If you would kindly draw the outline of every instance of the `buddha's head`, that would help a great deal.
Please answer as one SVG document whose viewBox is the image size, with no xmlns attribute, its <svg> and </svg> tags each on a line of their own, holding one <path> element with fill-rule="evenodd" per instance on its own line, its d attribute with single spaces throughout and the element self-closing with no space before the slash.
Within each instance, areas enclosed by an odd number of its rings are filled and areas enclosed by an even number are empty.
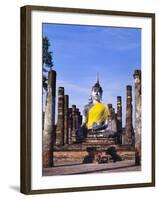
<svg viewBox="0 0 159 200">
<path fill-rule="evenodd" d="M 103 91 L 102 88 L 99 83 L 99 80 L 97 80 L 97 81 L 93 87 L 92 86 L 91 96 L 93 101 L 98 101 L 99 103 L 102 99 L 102 95 Z"/>
</svg>

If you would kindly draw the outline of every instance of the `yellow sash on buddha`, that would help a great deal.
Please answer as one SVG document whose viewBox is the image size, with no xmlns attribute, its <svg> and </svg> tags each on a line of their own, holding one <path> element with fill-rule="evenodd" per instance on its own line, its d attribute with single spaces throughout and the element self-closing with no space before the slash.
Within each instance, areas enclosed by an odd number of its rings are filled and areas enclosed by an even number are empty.
<svg viewBox="0 0 159 200">
<path fill-rule="evenodd" d="M 96 104 L 89 110 L 88 115 L 88 119 L 87 126 L 88 128 L 92 128 L 93 125 L 98 124 L 105 122 L 105 121 L 108 117 L 110 114 L 108 106 L 102 103 L 98 103 Z"/>
</svg>

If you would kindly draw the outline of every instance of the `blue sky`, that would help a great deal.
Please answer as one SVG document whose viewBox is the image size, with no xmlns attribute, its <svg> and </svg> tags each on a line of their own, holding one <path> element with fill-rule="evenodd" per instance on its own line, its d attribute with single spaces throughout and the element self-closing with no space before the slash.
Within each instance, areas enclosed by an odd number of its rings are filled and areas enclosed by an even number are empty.
<svg viewBox="0 0 159 200">
<path fill-rule="evenodd" d="M 43 24 L 43 36 L 47 36 L 51 45 L 49 50 L 53 52 L 53 56 L 54 68 L 57 73 L 57 87 L 61 86 L 65 86 L 65 94 L 69 94 L 69 105 L 76 104 L 82 112 L 84 105 L 88 103 L 88 100 L 92 87 L 96 81 L 97 72 L 99 75 L 100 83 L 103 89 L 103 103 L 112 103 L 115 109 L 116 107 L 116 96 L 122 96 L 123 118 L 123 124 L 125 124 L 126 89 L 126 85 L 132 85 L 134 89 L 133 73 L 135 69 L 141 69 L 141 29 L 131 28 L 89 26 L 52 24 Z"/>
</svg>

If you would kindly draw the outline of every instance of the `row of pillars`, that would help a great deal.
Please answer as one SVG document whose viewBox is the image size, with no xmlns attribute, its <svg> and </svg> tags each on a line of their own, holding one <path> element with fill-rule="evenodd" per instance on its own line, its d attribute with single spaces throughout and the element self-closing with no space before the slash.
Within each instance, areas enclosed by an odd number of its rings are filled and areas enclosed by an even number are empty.
<svg viewBox="0 0 159 200">
<path fill-rule="evenodd" d="M 135 91 L 134 89 L 135 95 L 135 130 L 134 132 L 133 125 L 132 115 L 133 110 L 132 101 L 132 86 L 128 85 L 127 84 L 126 91 L 126 123 L 125 130 L 124 139 L 123 143 L 126 145 L 131 145 L 135 146 L 135 161 L 136 165 L 140 165 L 141 163 L 141 70 L 135 70 L 133 75 L 135 84 Z M 117 97 L 117 126 L 118 134 L 117 138 L 120 140 L 118 141 L 120 144 L 122 133 L 122 109 L 121 96 Z"/>
<path fill-rule="evenodd" d="M 77 105 L 72 105 L 72 108 L 69 108 L 69 96 L 64 94 L 64 87 L 59 87 L 58 92 L 58 115 L 57 119 L 56 136 L 56 145 L 61 146 L 68 144 L 71 144 L 72 142 L 76 142 L 76 132 L 79 128 L 82 122 L 82 118 L 81 114 L 76 106 Z"/>
<path fill-rule="evenodd" d="M 48 84 L 46 101 L 45 112 L 43 120 L 43 142 L 42 140 L 43 146 L 43 168 L 53 166 L 53 146 L 56 145 L 63 145 L 70 144 L 76 141 L 76 132 L 80 126 L 82 122 L 82 116 L 77 107 L 76 109 L 76 105 L 72 105 L 72 108 L 69 108 L 69 96 L 64 94 L 64 89 L 63 87 L 59 87 L 58 92 L 58 109 L 57 126 L 55 126 L 55 109 L 56 87 L 56 71 L 52 70 L 48 72 Z"/>
<path fill-rule="evenodd" d="M 55 129 L 55 107 L 56 85 L 56 72 L 52 69 L 48 74 L 48 90 L 47 94 L 45 112 L 43 132 L 43 167 L 48 167 L 53 165 L 53 144 L 60 145 L 70 144 L 76 141 L 76 132 L 80 125 L 82 121 L 82 117 L 80 113 L 78 108 L 74 105 L 69 109 L 69 96 L 64 94 L 64 88 L 60 87 L 58 91 L 58 113 L 57 126 Z M 141 70 L 135 70 L 134 74 L 135 88 L 135 135 L 134 135 L 132 123 L 132 86 L 127 86 L 126 114 L 126 121 L 125 134 L 124 144 L 130 145 L 135 144 L 136 154 L 136 163 L 140 164 L 141 156 Z M 117 121 L 118 138 L 118 142 L 121 143 L 122 129 L 122 100 L 119 95 L 117 98 L 117 112 L 116 114 L 110 103 L 109 105 L 111 108 L 112 114 L 111 112 L 111 117 L 115 117 Z M 56 136 L 55 134 L 56 131 Z"/>
<path fill-rule="evenodd" d="M 123 136 L 122 137 L 123 132 L 122 125 L 122 100 L 121 96 L 117 96 L 117 113 L 115 113 L 115 109 L 112 106 L 112 104 L 108 104 L 108 105 L 110 112 L 110 120 L 115 119 L 117 123 L 117 143 L 120 144 L 131 145 L 135 145 L 135 146 L 137 150 L 137 154 L 141 154 L 141 150 L 140 152 L 141 146 L 141 70 L 135 70 L 134 72 L 135 90 L 135 131 L 134 133 L 133 124 L 133 119 L 132 115 L 133 110 L 132 101 L 132 86 L 128 85 L 126 87 L 126 119 L 125 132 Z M 124 139 L 122 139 L 123 137 L 124 135 Z"/>
</svg>

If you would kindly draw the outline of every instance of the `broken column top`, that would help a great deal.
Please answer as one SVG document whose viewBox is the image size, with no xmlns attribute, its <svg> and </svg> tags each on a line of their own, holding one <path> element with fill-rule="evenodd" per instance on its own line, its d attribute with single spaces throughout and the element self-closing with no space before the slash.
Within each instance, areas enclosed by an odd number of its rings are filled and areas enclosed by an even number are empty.
<svg viewBox="0 0 159 200">
<path fill-rule="evenodd" d="M 68 109 L 69 101 L 69 96 L 68 95 L 64 95 L 64 108 L 67 109 Z"/>
<path fill-rule="evenodd" d="M 76 105 L 72 105 L 72 109 L 73 111 L 76 110 Z"/>
<path fill-rule="evenodd" d="M 132 98 L 132 86 L 131 85 L 127 85 L 126 88 L 127 94 L 127 98 Z"/>
<path fill-rule="evenodd" d="M 69 97 L 68 95 L 64 95 L 65 103 L 68 107 Z"/>
<path fill-rule="evenodd" d="M 69 97 L 66 93 L 65 96 L 66 99 Z"/>
<path fill-rule="evenodd" d="M 130 90 L 128 91 L 132 91 L 132 86 L 130 85 L 125 86 L 127 87 L 127 91 Z"/>
<path fill-rule="evenodd" d="M 59 87 L 58 90 L 58 95 L 64 95 L 64 87 Z"/>
<path fill-rule="evenodd" d="M 137 69 L 139 70 L 135 70 L 134 72 L 134 76 L 133 74 L 134 78 L 139 78 L 137 77 L 141 78 L 141 70 Z"/>
<path fill-rule="evenodd" d="M 48 73 L 48 85 L 52 85 L 53 81 L 56 77 L 56 71 L 52 70 L 51 69 Z"/>
<path fill-rule="evenodd" d="M 110 110 L 112 108 L 112 104 L 107 104 Z"/>
<path fill-rule="evenodd" d="M 121 96 L 117 96 L 117 101 L 121 101 Z"/>
<path fill-rule="evenodd" d="M 132 90 L 132 86 L 131 85 L 127 85 L 126 88 L 128 90 Z"/>
<path fill-rule="evenodd" d="M 50 87 L 51 89 L 52 87 L 52 91 L 50 92 L 52 92 L 52 96 L 55 97 L 56 95 L 56 71 L 52 70 L 51 69 L 48 73 L 48 91 Z"/>
</svg>

